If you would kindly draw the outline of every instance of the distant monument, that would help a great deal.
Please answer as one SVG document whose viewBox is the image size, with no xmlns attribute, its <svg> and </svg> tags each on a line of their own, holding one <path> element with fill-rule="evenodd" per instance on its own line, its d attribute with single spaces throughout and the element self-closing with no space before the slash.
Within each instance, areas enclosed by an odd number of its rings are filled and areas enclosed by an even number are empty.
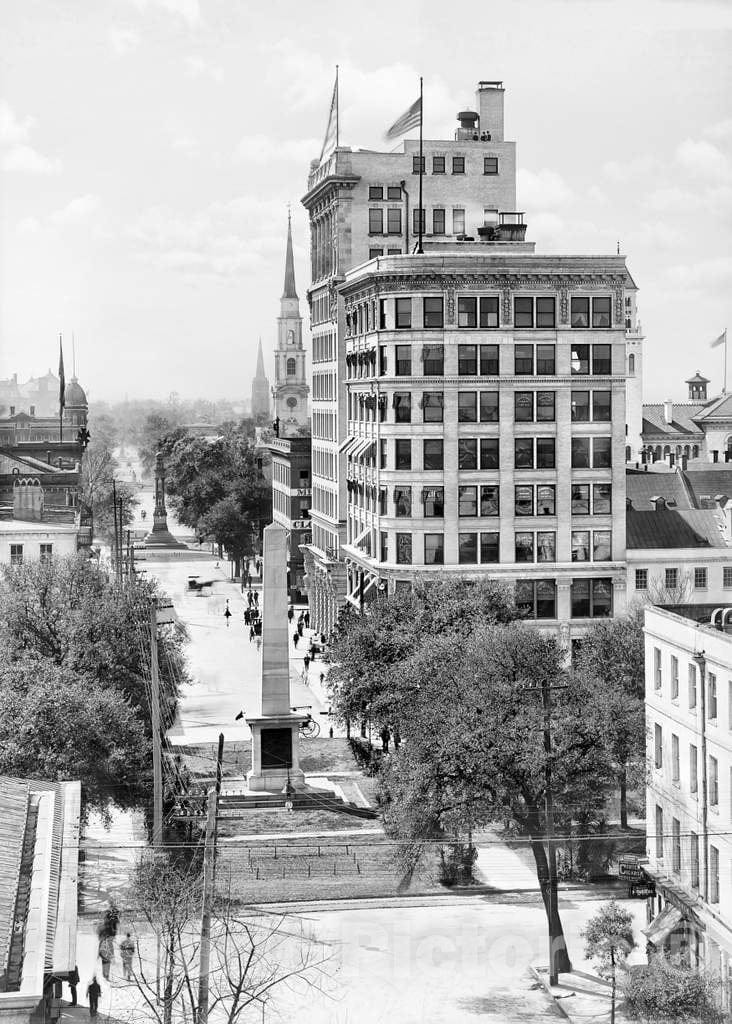
<svg viewBox="0 0 732 1024">
<path fill-rule="evenodd" d="M 165 500 L 165 468 L 162 453 L 157 453 L 155 464 L 155 504 L 153 516 L 153 529 L 145 538 L 144 542 L 145 548 L 164 549 L 185 549 L 186 545 L 176 540 L 168 530 Z"/>
<path fill-rule="evenodd" d="M 295 789 L 304 787 L 304 775 L 299 766 L 298 736 L 300 726 L 308 717 L 291 711 L 289 653 L 286 531 L 278 524 L 272 523 L 263 530 L 263 611 L 261 690 L 261 715 L 246 718 L 252 737 L 252 768 L 247 777 L 248 788 L 253 791 L 282 792 L 289 782 Z"/>
</svg>

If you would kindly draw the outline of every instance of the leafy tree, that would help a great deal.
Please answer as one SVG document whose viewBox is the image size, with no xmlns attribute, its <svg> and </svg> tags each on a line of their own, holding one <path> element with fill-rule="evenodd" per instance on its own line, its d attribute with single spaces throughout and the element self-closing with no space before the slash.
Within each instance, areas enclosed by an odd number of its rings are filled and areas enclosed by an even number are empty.
<svg viewBox="0 0 732 1024">
<path fill-rule="evenodd" d="M 425 641 L 435 634 L 451 635 L 456 643 L 482 626 L 509 621 L 517 617 L 512 594 L 504 585 L 490 580 L 474 582 L 465 578 L 453 579 L 440 578 L 430 583 L 417 583 L 411 592 L 378 596 L 361 615 L 350 609 L 344 611 L 331 639 L 330 654 L 332 665 L 328 679 L 334 701 L 333 708 L 341 720 L 370 717 L 377 727 L 398 724 L 395 716 L 399 682 L 405 660 L 415 655 Z"/>
<path fill-rule="evenodd" d="M 83 511 L 91 516 L 95 536 L 110 542 L 114 536 L 114 502 L 115 488 L 113 484 L 118 468 L 118 464 L 111 450 L 102 439 L 93 439 L 84 453 L 81 466 L 81 479 L 80 502 Z M 134 519 L 134 510 L 139 503 L 135 496 L 135 491 L 128 483 L 119 481 L 116 485 L 116 498 L 122 501 L 122 520 L 123 526 L 129 525 Z"/>
<path fill-rule="evenodd" d="M 593 701 L 597 709 L 602 712 L 606 745 L 611 752 L 617 767 L 620 796 L 620 811 L 621 827 L 628 827 L 627 796 L 629 775 L 642 771 L 645 754 L 645 685 L 643 611 L 641 606 L 624 617 L 595 623 L 582 640 L 575 670 L 584 675 L 588 686 L 593 691 Z"/>
<path fill-rule="evenodd" d="M 611 981 L 611 1024 L 615 1022 L 617 978 L 617 967 L 622 965 L 635 944 L 633 936 L 632 915 L 613 899 L 600 907 L 581 933 L 586 942 L 585 957 L 597 961 L 602 974 L 609 974 Z"/>
<path fill-rule="evenodd" d="M 148 475 L 153 475 L 156 455 L 161 448 L 162 440 L 175 432 L 184 437 L 187 432 L 180 426 L 176 410 L 170 410 L 166 416 L 158 413 L 151 413 L 146 416 L 141 429 L 137 437 L 137 443 L 144 472 Z"/>
<path fill-rule="evenodd" d="M 418 863 L 426 844 L 436 833 L 461 837 L 490 822 L 503 819 L 515 834 L 527 837 L 533 855 L 559 971 L 571 969 L 554 893 L 554 854 L 546 839 L 545 807 L 547 767 L 551 768 L 556 824 L 567 829 L 575 815 L 599 812 L 612 782 L 611 766 L 602 745 L 601 723 L 593 710 L 591 696 L 583 677 L 566 674 L 563 653 L 555 638 L 521 622 L 485 624 L 467 634 L 425 635 L 415 654 L 390 670 L 388 703 L 405 742 L 387 760 L 382 776 L 387 802 L 384 818 L 386 830 L 403 841 L 405 867 Z M 544 714 L 541 685 L 557 689 L 551 721 L 552 751 L 549 756 L 544 747 Z"/>
<path fill-rule="evenodd" d="M 627 974 L 623 986 L 627 1003 L 647 1024 L 719 1024 L 728 1019 L 719 1002 L 720 980 L 706 971 L 692 969 L 679 958 L 668 958 L 661 954 L 652 957 L 647 967 L 634 969 Z"/>
<path fill-rule="evenodd" d="M 94 405 L 89 408 L 88 427 L 91 437 L 101 448 L 111 452 L 119 445 L 120 437 L 117 423 L 113 415 L 103 406 Z"/>
</svg>

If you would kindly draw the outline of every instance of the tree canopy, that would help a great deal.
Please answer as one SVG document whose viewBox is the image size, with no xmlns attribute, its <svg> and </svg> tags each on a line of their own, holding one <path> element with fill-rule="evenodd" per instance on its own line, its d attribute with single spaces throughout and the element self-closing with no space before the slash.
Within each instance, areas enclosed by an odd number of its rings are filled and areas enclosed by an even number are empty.
<svg viewBox="0 0 732 1024">
<path fill-rule="evenodd" d="M 729 1018 L 719 1003 L 720 979 L 701 969 L 692 969 L 679 958 L 669 958 L 660 953 L 650 959 L 648 966 L 632 970 L 625 978 L 623 986 L 627 1003 L 647 1024 L 720 1024 Z"/>
<path fill-rule="evenodd" d="M 113 483 L 119 467 L 108 441 L 104 436 L 97 436 L 91 423 L 92 439 L 83 455 L 81 466 L 80 504 L 83 511 L 91 516 L 95 536 L 109 542 L 114 535 L 114 488 Z M 139 503 L 135 496 L 135 490 L 124 482 L 116 482 L 116 498 L 122 501 L 122 518 L 123 526 L 132 522 L 134 518 L 134 509 Z"/>
</svg>

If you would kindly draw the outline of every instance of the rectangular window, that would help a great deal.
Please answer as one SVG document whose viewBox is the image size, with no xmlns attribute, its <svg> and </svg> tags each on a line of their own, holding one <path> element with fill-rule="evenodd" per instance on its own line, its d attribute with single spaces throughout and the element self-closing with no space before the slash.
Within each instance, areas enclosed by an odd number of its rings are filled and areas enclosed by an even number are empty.
<svg viewBox="0 0 732 1024">
<path fill-rule="evenodd" d="M 663 766 L 663 733 L 661 725 L 656 723 L 654 726 L 654 764 L 656 769 L 661 769 Z"/>
<path fill-rule="evenodd" d="M 555 485 L 537 485 L 536 494 L 536 515 L 555 515 L 555 500 L 556 490 Z"/>
<path fill-rule="evenodd" d="M 554 422 L 555 418 L 555 392 L 551 391 L 540 391 L 536 393 L 536 422 Z"/>
<path fill-rule="evenodd" d="M 536 554 L 538 562 L 556 562 L 556 536 L 555 532 L 541 531 L 536 533 Z"/>
<path fill-rule="evenodd" d="M 484 157 L 484 169 L 483 173 L 486 175 L 498 175 L 498 157 Z"/>
<path fill-rule="evenodd" d="M 590 369 L 590 346 L 585 344 L 576 345 L 574 343 L 571 348 L 571 371 L 572 375 L 589 375 Z"/>
<path fill-rule="evenodd" d="M 690 663 L 688 666 L 688 707 L 692 709 L 696 708 L 697 702 L 697 681 L 696 666 Z"/>
<path fill-rule="evenodd" d="M 379 442 L 379 460 L 380 468 L 384 469 L 387 465 L 387 443 L 386 439 L 381 438 Z"/>
<path fill-rule="evenodd" d="M 52 560 L 52 555 L 53 545 L 50 543 L 42 543 L 40 546 L 40 562 L 43 564 L 49 564 Z"/>
<path fill-rule="evenodd" d="M 612 557 L 611 531 L 599 530 L 593 532 L 593 561 L 597 562 L 610 561 Z"/>
<path fill-rule="evenodd" d="M 663 810 L 658 804 L 655 808 L 655 851 L 657 860 L 663 860 L 664 850 L 664 833 Z"/>
<path fill-rule="evenodd" d="M 539 619 L 556 618 L 556 586 L 554 580 L 517 580 L 515 587 L 515 599 L 518 612 L 524 618 Z"/>
<path fill-rule="evenodd" d="M 379 347 L 379 374 L 384 377 L 387 373 L 388 369 L 387 348 L 383 345 Z M 385 328 L 385 320 L 383 325 Z"/>
<path fill-rule="evenodd" d="M 593 375 L 608 375 L 612 373 L 611 360 L 611 346 L 607 344 L 597 344 L 592 346 L 592 371 Z"/>
<path fill-rule="evenodd" d="M 425 297 L 423 301 L 423 327 L 431 329 L 438 328 L 442 328 L 444 324 L 443 311 L 443 296 Z"/>
<path fill-rule="evenodd" d="M 369 200 L 383 200 L 383 186 L 369 186 L 368 192 L 368 196 Z"/>
<path fill-rule="evenodd" d="M 645 569 L 635 569 L 635 591 L 646 591 L 648 586 L 648 571 Z"/>
<path fill-rule="evenodd" d="M 479 324 L 481 328 L 495 328 L 499 326 L 499 321 L 498 296 L 485 296 L 480 298 L 479 306 L 480 310 L 480 317 Z"/>
<path fill-rule="evenodd" d="M 572 296 L 571 301 L 570 323 L 572 328 L 589 328 L 589 297 Z"/>
<path fill-rule="evenodd" d="M 477 392 L 461 392 L 458 393 L 458 422 L 477 422 Z"/>
<path fill-rule="evenodd" d="M 514 371 L 515 375 L 533 375 L 534 371 L 534 346 L 530 344 L 516 344 L 514 351 Z"/>
<path fill-rule="evenodd" d="M 690 852 L 690 880 L 692 888 L 699 889 L 699 838 L 698 834 L 692 831 L 689 838 Z"/>
<path fill-rule="evenodd" d="M 718 715 L 717 692 L 717 676 L 713 673 L 707 672 L 707 691 L 708 695 L 707 702 L 707 716 L 709 720 L 716 721 Z"/>
<path fill-rule="evenodd" d="M 590 501 L 589 496 L 590 492 L 590 488 L 588 484 L 573 484 L 571 488 L 571 511 L 572 515 L 589 515 L 590 511 Z"/>
<path fill-rule="evenodd" d="M 534 516 L 534 489 L 533 485 L 519 485 L 515 487 L 515 516 Z"/>
<path fill-rule="evenodd" d="M 589 531 L 573 531 L 571 534 L 571 558 L 573 562 L 584 562 L 589 561 L 589 549 L 590 535 Z"/>
<path fill-rule="evenodd" d="M 433 234 L 445 235 L 445 209 L 433 209 Z"/>
<path fill-rule="evenodd" d="M 571 597 L 572 617 L 609 618 L 612 614 L 612 585 L 611 580 L 603 578 L 589 580 L 585 579 L 571 581 Z"/>
<path fill-rule="evenodd" d="M 477 298 L 472 296 L 458 296 L 458 327 L 469 328 L 475 328 L 477 325 Z"/>
<path fill-rule="evenodd" d="M 495 485 L 481 485 L 480 494 L 480 513 L 481 517 L 493 517 L 499 515 L 499 487 Z"/>
<path fill-rule="evenodd" d="M 553 375 L 555 372 L 555 346 L 552 344 L 540 344 L 536 346 L 536 371 L 538 375 Z"/>
<path fill-rule="evenodd" d="M 673 782 L 678 784 L 680 781 L 680 764 L 679 737 L 673 733 L 671 739 L 671 758 L 672 780 Z"/>
<path fill-rule="evenodd" d="M 670 662 L 671 700 L 678 700 L 679 694 L 679 664 L 678 659 L 675 655 L 671 655 Z"/>
<path fill-rule="evenodd" d="M 597 483 L 592 485 L 593 493 L 593 514 L 598 515 L 603 515 L 610 514 L 612 509 L 611 501 L 612 493 L 612 485 L 608 483 Z"/>
<path fill-rule="evenodd" d="M 611 449 L 612 439 L 609 437 L 593 437 L 593 468 L 611 468 L 612 462 L 612 457 Z"/>
<path fill-rule="evenodd" d="M 515 445 L 515 457 L 514 464 L 516 469 L 534 469 L 534 442 L 533 438 L 516 438 L 514 443 Z"/>
<path fill-rule="evenodd" d="M 515 535 L 515 560 L 517 563 L 534 562 L 534 534 L 531 532 L 517 532 Z"/>
<path fill-rule="evenodd" d="M 411 392 L 396 392 L 393 396 L 393 403 L 395 414 L 395 423 L 411 423 Z"/>
<path fill-rule="evenodd" d="M 698 794 L 698 751 L 696 745 L 690 743 L 689 748 L 689 768 L 690 790 L 692 794 Z"/>
<path fill-rule="evenodd" d="M 590 437 L 572 437 L 571 442 L 571 462 L 572 468 L 590 468 Z"/>
<path fill-rule="evenodd" d="M 710 844 L 709 851 L 709 866 L 710 880 L 709 889 L 709 898 L 711 903 L 719 903 L 720 899 L 719 872 L 719 852 L 717 848 Z"/>
<path fill-rule="evenodd" d="M 432 174 L 445 174 L 445 156 L 433 156 L 433 161 Z"/>
<path fill-rule="evenodd" d="M 494 391 L 489 392 L 480 392 L 480 422 L 493 422 L 497 423 L 499 420 L 499 393 Z"/>
<path fill-rule="evenodd" d="M 669 589 L 675 589 L 678 584 L 678 570 L 675 568 L 667 568 L 665 571 L 665 587 Z"/>
<path fill-rule="evenodd" d="M 388 533 L 386 532 L 380 531 L 380 562 L 388 562 Z"/>
<path fill-rule="evenodd" d="M 498 345 L 480 345 L 480 376 L 497 376 L 499 372 L 499 366 Z"/>
<path fill-rule="evenodd" d="M 402 250 L 399 248 L 394 248 L 388 247 L 387 250 L 387 255 L 397 255 L 401 254 Z"/>
<path fill-rule="evenodd" d="M 515 418 L 515 422 L 533 422 L 534 416 L 534 392 L 519 391 L 514 393 Z"/>
<path fill-rule="evenodd" d="M 707 590 L 707 580 L 708 576 L 706 567 L 696 567 L 694 570 L 694 588 L 700 590 Z"/>
<path fill-rule="evenodd" d="M 611 391 L 593 391 L 592 396 L 592 416 L 593 422 L 611 422 Z"/>
<path fill-rule="evenodd" d="M 458 235 L 465 235 L 465 210 L 457 208 L 458 209 L 453 209 L 452 218 L 453 230 L 453 234 Z"/>
<path fill-rule="evenodd" d="M 395 469 L 402 470 L 411 470 L 411 440 L 398 438 L 395 442 Z"/>
<path fill-rule="evenodd" d="M 571 390 L 571 420 L 574 422 L 590 422 L 590 392 L 586 390 Z"/>
<path fill-rule="evenodd" d="M 387 230 L 388 234 L 401 234 L 402 230 L 402 213 L 401 209 L 390 208 L 387 212 Z"/>
<path fill-rule="evenodd" d="M 726 589 L 732 588 L 732 567 L 723 567 L 723 587 Z"/>
<path fill-rule="evenodd" d="M 10 562 L 11 566 L 18 566 L 23 564 L 23 544 L 19 544 L 10 544 Z"/>
<path fill-rule="evenodd" d="M 444 373 L 444 346 L 440 344 L 438 345 L 424 345 L 422 351 L 423 369 L 423 373 L 428 376 L 442 376 Z"/>
<path fill-rule="evenodd" d="M 477 375 L 478 366 L 477 363 L 477 345 L 461 345 L 458 346 L 458 374 L 462 376 L 473 376 Z"/>
<path fill-rule="evenodd" d="M 536 469 L 554 469 L 556 464 L 555 449 L 555 437 L 540 437 L 536 439 Z"/>
<path fill-rule="evenodd" d="M 680 823 L 678 819 L 672 817 L 672 871 L 678 875 L 681 870 L 681 840 Z"/>
<path fill-rule="evenodd" d="M 386 300 L 382 298 L 379 301 L 379 329 L 383 330 L 386 329 Z M 386 351 L 383 345 L 381 349 L 382 360 L 382 364 L 385 365 L 385 359 Z M 382 374 L 386 371 L 382 369 L 381 372 Z"/>
<path fill-rule="evenodd" d="M 534 302 L 533 297 L 517 296 L 514 299 L 514 326 L 517 328 L 534 328 Z"/>
<path fill-rule="evenodd" d="M 654 688 L 659 691 L 662 687 L 662 651 L 658 648 L 654 648 Z"/>
<path fill-rule="evenodd" d="M 394 186 L 387 186 L 387 200 L 401 200 L 402 196 L 402 191 L 400 185 Z"/>
<path fill-rule="evenodd" d="M 424 536 L 424 561 L 426 565 L 440 564 L 444 564 L 444 542 L 442 533 L 426 533 Z"/>
<path fill-rule="evenodd" d="M 420 210 L 417 208 L 413 208 L 413 231 L 414 235 L 418 235 L 420 231 Z M 426 212 L 424 208 L 421 211 L 421 228 L 423 236 L 426 232 Z"/>
<path fill-rule="evenodd" d="M 411 533 L 396 533 L 397 555 L 397 564 L 412 564 L 412 537 Z"/>
<path fill-rule="evenodd" d="M 555 297 L 536 297 L 536 324 L 537 328 L 555 328 Z"/>
<path fill-rule="evenodd" d="M 412 368 L 411 347 L 407 345 L 397 345 L 395 348 L 396 376 L 411 376 L 412 372 Z"/>
<path fill-rule="evenodd" d="M 478 561 L 478 552 L 477 533 L 459 533 L 458 538 L 458 544 L 459 564 L 476 564 Z"/>
<path fill-rule="evenodd" d="M 458 438 L 458 470 L 475 470 L 478 468 L 477 459 L 477 438 Z"/>
<path fill-rule="evenodd" d="M 371 208 L 369 211 L 369 234 L 383 234 L 383 210 L 379 208 Z"/>
<path fill-rule="evenodd" d="M 592 328 L 609 328 L 611 325 L 611 298 L 608 296 L 594 296 L 592 302 Z"/>
<path fill-rule="evenodd" d="M 499 532 L 481 532 L 480 537 L 480 562 L 486 564 L 499 562 Z"/>
<path fill-rule="evenodd" d="M 384 252 L 383 248 L 369 248 L 369 259 L 379 258 L 377 257 L 383 256 Z"/>
<path fill-rule="evenodd" d="M 395 517 L 406 518 L 411 517 L 412 511 L 411 488 L 407 487 L 403 487 L 394 489 Z"/>
<path fill-rule="evenodd" d="M 454 156 L 452 159 L 452 174 L 465 174 L 465 158 L 460 156 Z"/>
<path fill-rule="evenodd" d="M 425 439 L 423 442 L 423 466 L 424 470 L 441 470 L 444 468 L 443 439 Z"/>
<path fill-rule="evenodd" d="M 407 329 L 411 328 L 411 320 L 412 302 L 411 298 L 397 298 L 395 302 L 395 325 L 397 329 Z"/>
<path fill-rule="evenodd" d="M 422 398 L 423 422 L 428 422 L 443 423 L 443 392 L 430 393 L 424 392 Z"/>
<path fill-rule="evenodd" d="M 480 438 L 480 466 L 481 470 L 495 470 L 499 469 L 499 442 L 498 438 Z"/>
<path fill-rule="evenodd" d="M 420 161 L 419 155 L 414 155 L 412 159 L 413 159 L 413 166 L 412 173 L 414 174 L 425 173 L 425 164 L 426 158 L 423 156 Z"/>
<path fill-rule="evenodd" d="M 459 517 L 472 517 L 477 516 L 478 512 L 477 497 L 477 486 L 458 486 L 458 513 Z"/>
<path fill-rule="evenodd" d="M 442 518 L 444 515 L 444 487 L 432 487 L 430 488 L 423 488 L 422 492 L 423 512 L 425 518 Z"/>
</svg>

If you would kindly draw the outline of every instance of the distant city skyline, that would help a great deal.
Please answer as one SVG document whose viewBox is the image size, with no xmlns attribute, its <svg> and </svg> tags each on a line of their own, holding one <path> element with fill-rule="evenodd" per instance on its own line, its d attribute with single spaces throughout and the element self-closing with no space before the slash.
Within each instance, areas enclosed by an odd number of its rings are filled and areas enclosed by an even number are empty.
<svg viewBox="0 0 732 1024">
<path fill-rule="evenodd" d="M 532 0 L 503 8 L 495 22 L 483 3 L 372 5 L 368 17 L 331 18 L 325 2 L 254 7 L 220 0 L 45 0 L 7 0 L 0 9 L 0 378 L 17 373 L 21 381 L 58 367 L 58 332 L 64 332 L 68 373 L 73 330 L 78 375 L 92 401 L 140 396 L 244 400 L 249 396 L 260 335 L 271 380 L 289 202 L 292 208 L 295 269 L 306 318 L 305 291 L 310 278 L 306 213 L 300 205 L 311 160 L 321 153 L 336 63 L 341 81 L 341 145 L 386 149 L 382 132 L 415 98 L 420 73 L 424 76 L 426 137 L 452 137 L 456 111 L 470 105 L 477 79 L 502 79 L 506 87 L 506 138 L 518 142 L 518 209 L 525 210 L 529 237 L 545 253 L 615 253 L 618 244 L 639 287 L 639 310 L 646 336 L 644 400 L 685 399 L 684 379 L 700 369 L 718 394 L 722 383 L 722 349 L 708 346 L 730 322 L 732 186 L 732 73 L 729 66 L 732 8 L 717 2 L 582 3 Z"/>
</svg>

